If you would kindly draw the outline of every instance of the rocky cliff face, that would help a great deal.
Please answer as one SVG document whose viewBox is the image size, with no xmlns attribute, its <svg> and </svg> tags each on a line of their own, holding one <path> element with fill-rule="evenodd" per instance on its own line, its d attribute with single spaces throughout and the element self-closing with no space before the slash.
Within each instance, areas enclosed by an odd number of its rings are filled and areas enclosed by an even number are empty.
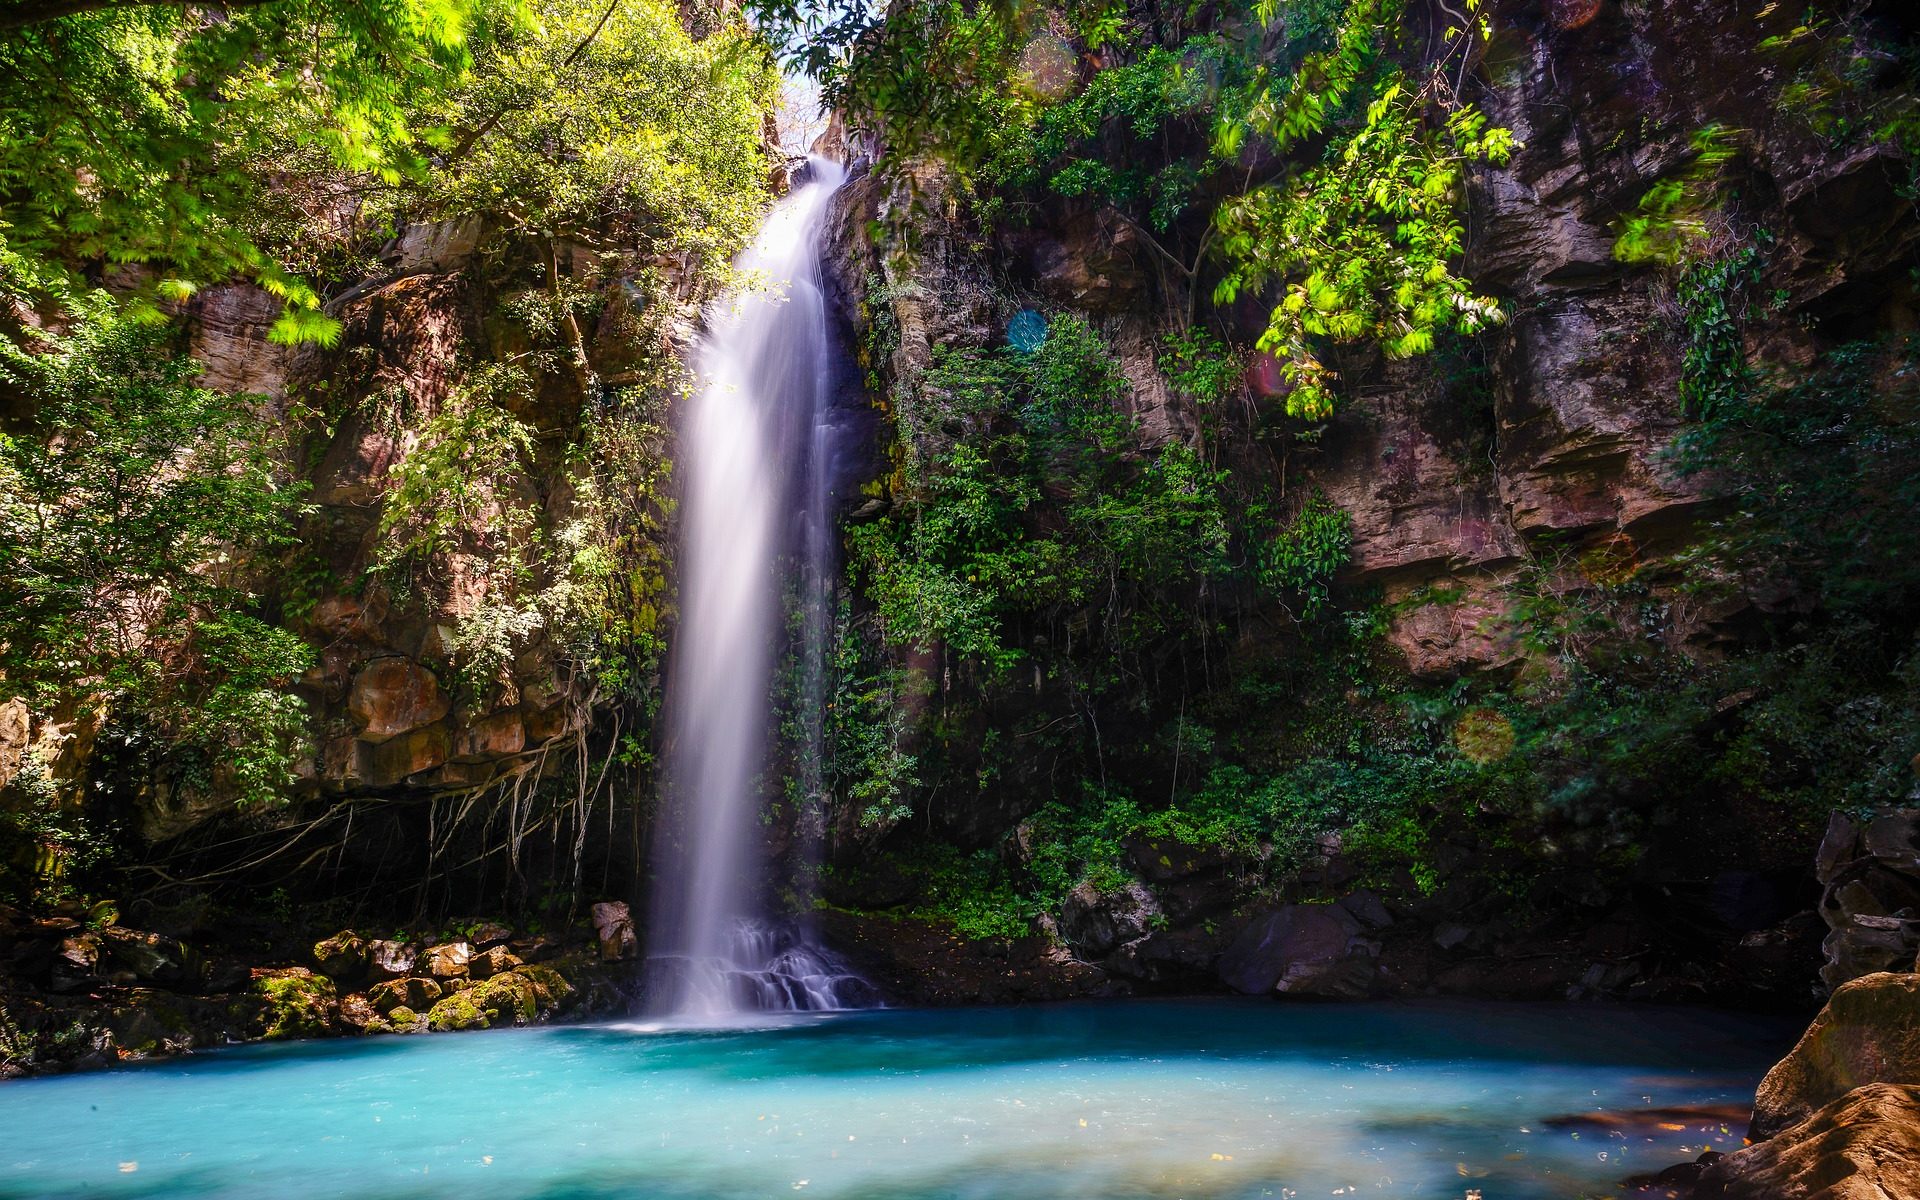
<svg viewBox="0 0 1920 1200">
<path fill-rule="evenodd" d="M 1839 146 L 1781 97 L 1805 59 L 1762 53 L 1767 40 L 1792 42 L 1800 11 L 1705 0 L 1633 3 L 1497 4 L 1483 109 L 1525 142 L 1510 164 L 1474 174 L 1466 207 L 1469 277 L 1504 302 L 1509 319 L 1455 362 L 1353 363 L 1349 404 L 1315 436 L 1254 439 L 1222 452 L 1238 476 L 1263 476 L 1294 498 L 1318 492 L 1351 517 L 1352 545 L 1338 583 L 1347 597 L 1372 596 L 1390 653 L 1347 687 L 1351 703 L 1382 678 L 1439 686 L 1550 679 L 1583 651 L 1575 634 L 1547 652 L 1516 630 L 1516 605 L 1635 579 L 1638 637 L 1696 661 L 1715 659 L 1760 627 L 1810 604 L 1796 579 L 1751 578 L 1709 594 L 1690 584 L 1678 564 L 1728 502 L 1711 474 L 1683 474 L 1674 461 L 1686 343 L 1673 270 L 1625 262 L 1614 252 L 1623 221 L 1658 183 L 1697 176 L 1701 129 L 1733 131 L 1735 224 L 1768 247 L 1743 314 L 1744 351 L 1762 376 L 1789 379 L 1834 345 L 1913 329 L 1916 299 L 1910 275 L 1920 238 L 1903 155 L 1890 145 Z M 1596 882 L 1557 915 L 1502 913 L 1495 897 L 1427 899 L 1360 894 L 1336 841 L 1304 890 L 1329 905 L 1288 906 L 1198 845 L 1124 846 L 1125 883 L 1077 891 L 1041 922 L 1109 987 L 1180 986 L 1214 978 L 1242 991 L 1350 995 L 1431 990 L 1698 995 L 1729 989 L 1807 996 L 1819 929 L 1810 874 L 1817 834 L 1738 814 L 1728 802 L 1713 825 L 1651 831 L 1636 896 Z M 906 440 L 919 387 L 940 348 L 995 347 L 1017 309 L 1086 316 L 1123 370 L 1143 448 L 1190 439 L 1204 417 L 1170 386 L 1156 361 L 1185 304 L 1132 224 L 1090 200 L 1054 198 L 984 229 L 936 168 L 857 177 L 846 191 L 840 233 L 830 249 L 857 336 L 885 356 L 871 365 Z M 1132 694 L 1137 713 L 1070 709 L 1035 668 L 1026 709 L 978 696 L 944 667 L 916 744 L 954 768 L 930 789 L 960 788 L 961 798 L 926 798 L 928 827 L 1019 869 L 1027 815 L 1057 790 L 1061 758 L 1021 749 L 1030 711 L 1106 727 L 1103 753 L 1204 706 L 1185 683 L 1203 665 L 1157 663 Z M 1218 654 L 1240 663 L 1287 655 L 1287 615 L 1241 608 L 1226 618 Z M 1249 427 L 1272 429 L 1281 385 L 1271 364 L 1255 358 L 1237 398 Z M 1201 318 L 1232 340 L 1251 341 L 1265 310 L 1204 310 Z M 952 725 L 977 738 L 982 723 L 1016 735 L 989 759 L 954 749 Z M 873 894 L 868 874 L 838 893 L 848 905 L 911 910 L 913 900 Z M 1654 926 L 1665 919 L 1695 930 L 1696 962 L 1656 964 L 1679 947 Z M 842 828 L 843 862 L 868 853 L 874 834 Z M 1311 722 L 1278 696 L 1265 721 Z M 942 671 L 924 650 L 895 661 Z M 1728 694 L 1720 710 L 1732 714 L 1751 697 Z"/>
</svg>

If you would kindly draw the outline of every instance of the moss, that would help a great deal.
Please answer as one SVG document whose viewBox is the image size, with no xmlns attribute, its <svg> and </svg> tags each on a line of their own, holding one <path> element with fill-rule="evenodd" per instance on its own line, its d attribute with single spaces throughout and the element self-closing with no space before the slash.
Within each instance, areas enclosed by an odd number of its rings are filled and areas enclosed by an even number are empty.
<svg viewBox="0 0 1920 1200">
<path fill-rule="evenodd" d="M 370 1032 L 403 1034 L 422 1032 L 426 1027 L 426 1018 L 411 1008 L 404 1006 L 397 1006 L 386 1014 L 384 1018 L 368 1027 Z"/>
<path fill-rule="evenodd" d="M 257 976 L 254 989 L 263 1001 L 260 1017 L 261 1037 L 268 1039 L 326 1036 L 334 1032 L 334 1017 L 337 1001 L 333 981 L 301 968 L 293 969 Z"/>
<path fill-rule="evenodd" d="M 474 1007 L 484 1012 L 491 1022 L 508 1021 L 517 1024 L 531 1023 L 539 1013 L 535 984 L 515 972 L 504 972 L 481 982 L 466 992 L 464 996 Z"/>
<path fill-rule="evenodd" d="M 536 1003 L 542 1011 L 563 1009 L 576 990 L 566 977 L 553 968 L 541 965 L 527 964 L 516 968 L 516 973 L 526 979 L 534 987 Z"/>
<path fill-rule="evenodd" d="M 427 1027 L 436 1032 L 487 1028 L 490 1023 L 488 1014 L 474 1004 L 472 990 L 449 995 L 436 1003 L 427 1015 Z"/>
</svg>

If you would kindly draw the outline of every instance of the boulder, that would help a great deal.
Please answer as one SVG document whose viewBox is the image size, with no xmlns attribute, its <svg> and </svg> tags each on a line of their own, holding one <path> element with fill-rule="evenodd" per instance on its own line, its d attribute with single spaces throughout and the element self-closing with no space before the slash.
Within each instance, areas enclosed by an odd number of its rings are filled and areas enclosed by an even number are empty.
<svg viewBox="0 0 1920 1200">
<path fill-rule="evenodd" d="M 484 921 L 476 924 L 467 931 L 467 941 L 478 950 L 485 950 L 505 943 L 513 939 L 513 930 L 499 922 Z"/>
<path fill-rule="evenodd" d="M 448 715 L 449 704 L 433 674 L 417 662 L 400 656 L 372 660 L 355 675 L 347 702 L 348 710 L 360 728 L 359 739 L 373 744 L 383 743 L 398 735 L 436 722 Z"/>
<path fill-rule="evenodd" d="M 593 904 L 591 911 L 592 918 L 601 958 L 609 961 L 633 956 L 637 950 L 637 943 L 629 907 L 625 902 L 610 901 Z"/>
<path fill-rule="evenodd" d="M 1820 975 L 1830 989 L 1870 973 L 1911 970 L 1920 951 L 1920 808 L 1886 809 L 1863 821 L 1837 812 L 1832 815 L 1817 856 L 1817 874 L 1823 890 L 1819 911 L 1829 930 L 1822 947 L 1827 961 Z"/>
<path fill-rule="evenodd" d="M 427 974 L 439 979 L 451 979 L 468 976 L 473 955 L 471 945 L 463 941 L 431 946 L 419 958 L 418 967 Z"/>
<path fill-rule="evenodd" d="M 367 998 L 376 1011 L 390 1016 L 397 1009 L 403 1008 L 418 1011 L 426 1010 L 442 997 L 444 989 L 439 982 L 418 976 L 385 981 L 368 990 Z"/>
<path fill-rule="evenodd" d="M 140 982 L 156 983 L 172 987 L 197 984 L 200 973 L 200 958 L 177 940 L 158 934 L 115 926 L 100 931 L 99 937 L 106 962 L 115 973 L 124 972 Z"/>
<path fill-rule="evenodd" d="M 1126 849 L 1139 877 L 1151 885 L 1160 907 L 1175 924 L 1185 924 L 1226 911 L 1234 901 L 1244 864 L 1232 853 L 1217 847 L 1201 847 L 1158 836 L 1138 838 L 1127 843 Z"/>
<path fill-rule="evenodd" d="M 351 1032 L 366 1032 L 374 1028 L 382 1019 L 382 1015 L 365 993 L 354 993 L 340 999 L 339 1016 L 341 1025 Z"/>
<path fill-rule="evenodd" d="M 1058 921 L 1060 934 L 1086 961 L 1098 960 L 1147 935 L 1161 914 L 1160 906 L 1153 893 L 1137 879 L 1114 891 L 1103 892 L 1089 882 L 1080 883 L 1065 900 Z"/>
<path fill-rule="evenodd" d="M 525 725 L 517 711 L 508 711 L 479 718 L 460 730 L 453 747 L 453 757 L 460 762 L 481 762 L 513 756 L 525 749 L 527 741 Z"/>
<path fill-rule="evenodd" d="M 338 1031 L 338 1002 L 332 981 L 305 968 L 256 969 L 252 973 L 255 992 L 262 1001 L 258 1014 L 258 1035 L 267 1039 L 326 1036 Z"/>
<path fill-rule="evenodd" d="M 1920 1086 L 1872 1082 L 1843 1094 L 1767 1140 L 1721 1158 L 1700 1174 L 1694 1200 L 1893 1200 L 1920 1196 Z"/>
<path fill-rule="evenodd" d="M 357 981 L 365 976 L 368 963 L 368 947 L 366 942 L 351 930 L 344 930 L 315 944 L 312 951 L 314 962 L 322 974 L 340 981 Z"/>
<path fill-rule="evenodd" d="M 399 940 L 376 940 L 366 943 L 366 970 L 369 977 L 375 979 L 392 979 L 407 975 L 413 971 L 418 953 L 417 946 Z"/>
<path fill-rule="evenodd" d="M 1866 1083 L 1920 1084 L 1920 974 L 1881 973 L 1854 980 L 1839 987 L 1791 1052 L 1767 1074 L 1758 1091 L 1750 1136 L 1756 1140 L 1775 1136 Z"/>
<path fill-rule="evenodd" d="M 473 1002 L 473 993 L 477 988 L 448 995 L 434 1005 L 427 1015 L 426 1020 L 428 1028 L 435 1032 L 441 1032 L 488 1027 L 489 1020 L 487 1013 Z"/>
<path fill-rule="evenodd" d="M 62 939 L 54 953 L 50 969 L 50 985 L 55 992 L 75 991 L 97 985 L 100 981 L 102 952 L 98 935 L 90 933 L 78 933 Z"/>
<path fill-rule="evenodd" d="M 473 956 L 468 964 L 469 974 L 476 979 L 486 979 L 511 970 L 522 965 L 522 959 L 510 952 L 505 946 L 496 945 Z"/>
<path fill-rule="evenodd" d="M 1245 994 L 1279 994 L 1303 996 L 1358 998 L 1370 994 L 1377 969 L 1378 944 L 1361 939 L 1362 925 L 1346 908 L 1338 905 L 1290 905 L 1254 918 L 1220 957 L 1215 972 L 1226 985 Z"/>
<path fill-rule="evenodd" d="M 399 785 L 413 776 L 439 767 L 447 762 L 451 742 L 449 733 L 445 725 L 433 724 L 399 734 L 375 747 L 366 764 L 365 782 L 371 786 L 379 787 Z"/>
<path fill-rule="evenodd" d="M 491 977 L 463 994 L 473 1006 L 485 1014 L 489 1024 L 530 1024 L 541 1015 L 541 999 L 545 991 L 531 979 L 516 972 L 508 971 Z"/>
</svg>

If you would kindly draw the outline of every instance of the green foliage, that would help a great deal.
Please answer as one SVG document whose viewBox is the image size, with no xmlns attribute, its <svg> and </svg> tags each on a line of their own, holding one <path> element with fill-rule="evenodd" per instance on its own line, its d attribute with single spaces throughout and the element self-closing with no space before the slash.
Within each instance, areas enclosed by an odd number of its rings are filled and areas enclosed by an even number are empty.
<svg viewBox="0 0 1920 1200">
<path fill-rule="evenodd" d="M 1287 412 L 1305 420 L 1322 421 L 1334 413 L 1333 375 L 1312 348 L 1316 337 L 1340 343 L 1376 340 L 1390 358 L 1407 358 L 1430 352 L 1443 333 L 1472 334 L 1502 319 L 1499 307 L 1452 270 L 1463 249 L 1463 230 L 1458 217 L 1464 170 L 1474 162 L 1505 163 L 1514 142 L 1471 108 L 1455 109 L 1437 128 L 1430 127 L 1423 101 L 1405 79 L 1389 72 L 1379 84 L 1358 128 L 1333 140 L 1321 161 L 1282 186 L 1260 189 L 1223 205 L 1216 218 L 1227 267 L 1214 293 L 1221 304 L 1283 282 L 1284 294 L 1258 344 L 1281 357 L 1290 382 Z M 1308 117 L 1276 116 L 1283 133 Z"/>
<path fill-rule="evenodd" d="M 157 283 L 137 298 L 145 307 L 238 274 L 253 278 L 285 301 L 288 309 L 270 333 L 278 341 L 332 341 L 339 325 L 319 311 L 319 295 L 268 249 L 266 216 L 282 202 L 267 182 L 324 166 L 374 175 L 391 183 L 422 170 L 427 150 L 445 136 L 413 118 L 423 100 L 465 75 L 468 28 L 484 13 L 503 11 L 471 0 L 281 0 L 209 13 L 183 5 L 114 5 L 13 29 L 0 41 L 0 189 L 7 201 L 0 223 L 0 292 L 21 298 L 65 291 L 78 272 L 101 263 L 154 263 Z"/>
<path fill-rule="evenodd" d="M 1221 10 L 1214 29 L 1171 48 L 1131 36 L 1070 5 L 1064 27 L 1044 28 L 1032 10 L 940 2 L 890 5 L 885 25 L 865 32 L 858 55 L 826 66 L 830 94 L 842 110 L 883 130 L 898 162 L 936 154 L 974 195 L 983 218 L 1040 207 L 1033 193 L 1100 198 L 1133 224 L 1173 276 L 1195 289 L 1209 252 L 1220 264 L 1216 303 L 1281 290 L 1259 347 L 1280 356 L 1294 387 L 1286 406 L 1295 418 L 1323 422 L 1335 409 L 1337 376 L 1320 357 L 1326 343 L 1376 342 L 1391 358 L 1422 356 L 1448 333 L 1473 334 L 1502 319 L 1501 309 L 1456 272 L 1464 247 L 1464 175 L 1474 163 L 1505 164 L 1517 143 L 1458 95 L 1467 74 L 1483 57 L 1492 32 L 1479 0 L 1466 0 L 1462 25 L 1444 31 L 1441 51 L 1414 71 L 1395 65 L 1402 0 L 1300 0 Z M 1070 77 L 1069 30 L 1090 48 L 1108 41 L 1102 64 L 1080 87 Z M 1182 220 L 1202 197 L 1221 197 L 1203 232 L 1182 234 Z M 1284 21 L 1280 53 L 1262 34 Z M 1269 182 L 1247 188 L 1257 169 Z"/>
<path fill-rule="evenodd" d="M 767 162 L 761 146 L 762 116 L 773 100 L 778 78 L 762 47 L 736 25 L 698 42 L 685 31 L 671 3 L 643 0 L 608 6 L 539 0 L 531 23 L 494 22 L 476 39 L 474 71 L 442 101 L 419 106 L 420 119 L 464 131 L 444 165 L 423 178 L 424 197 L 409 202 L 440 214 L 478 213 L 545 237 L 569 234 L 593 244 L 614 228 L 662 253 L 680 251 L 708 272 L 720 269 L 745 240 L 764 205 Z"/>
<path fill-rule="evenodd" d="M 949 923 L 961 937 L 975 940 L 1016 938 L 1031 934 L 1030 907 L 990 851 L 963 852 L 943 844 L 927 845 L 900 864 L 921 882 L 922 903 L 907 911 L 907 916 Z"/>
<path fill-rule="evenodd" d="M 1744 401 L 1752 382 L 1740 328 L 1740 309 L 1746 289 L 1759 281 L 1761 270 L 1760 247 L 1749 243 L 1716 258 L 1704 258 L 1688 263 L 1681 271 L 1675 287 L 1675 297 L 1682 312 L 1687 342 L 1681 365 L 1680 397 L 1682 414 L 1696 420 L 1713 421 Z"/>
<path fill-rule="evenodd" d="M 145 729 L 161 739 L 162 773 L 195 790 L 217 789 L 249 803 L 276 799 L 291 781 L 287 768 L 303 734 L 304 704 L 285 689 L 313 660 L 300 639 L 263 621 L 254 585 L 276 552 L 290 543 L 301 490 L 278 481 L 274 469 L 275 425 L 255 397 L 223 395 L 195 385 L 196 364 L 175 352 L 163 331 L 114 312 L 104 297 L 78 303 L 74 328 L 28 351 L 0 342 L 0 378 L 37 399 L 33 426 L 0 440 L 0 555 L 12 564 L 0 586 L 0 686 L 40 709 L 104 705 L 119 724 Z"/>
<path fill-rule="evenodd" d="M 1655 183 L 1642 197 L 1635 212 L 1621 223 L 1614 247 L 1614 256 L 1625 262 L 1682 263 L 1698 256 L 1714 234 L 1713 218 L 1722 200 L 1727 177 L 1740 152 L 1734 131 L 1713 123 L 1698 130 L 1692 137 L 1693 158 L 1680 171 Z"/>
<path fill-rule="evenodd" d="M 1875 28 L 1867 10 L 1851 9 L 1828 15 L 1809 7 L 1792 31 L 1762 40 L 1759 50 L 1794 73 L 1778 94 L 1777 107 L 1841 148 L 1871 142 L 1896 148 L 1908 161 L 1908 198 L 1920 195 L 1920 112 L 1920 42 L 1909 36 L 1903 41 Z"/>
<path fill-rule="evenodd" d="M 848 613 L 840 612 L 834 639 L 833 688 L 825 718 L 826 779 L 837 794 L 856 807 L 861 826 L 877 835 L 910 816 L 913 793 L 923 783 L 916 772 L 919 758 L 908 750 L 916 707 L 925 703 L 931 689 L 923 673 L 885 662 L 870 668 L 866 648 L 856 638 Z"/>
<path fill-rule="evenodd" d="M 1205 422 L 1218 421 L 1219 409 L 1240 386 L 1246 369 L 1244 355 L 1227 346 L 1207 331 L 1196 327 L 1170 335 L 1164 341 L 1164 350 L 1158 361 L 1158 366 L 1175 392 L 1192 402 Z"/>
<path fill-rule="evenodd" d="M 1306 617 L 1320 614 L 1328 603 L 1331 578 L 1348 562 L 1352 541 L 1351 515 L 1329 502 L 1322 492 L 1314 491 L 1288 525 L 1275 536 L 1257 547 L 1257 572 L 1260 583 L 1272 592 L 1300 596 Z"/>
<path fill-rule="evenodd" d="M 1883 622 L 1912 602 L 1920 583 L 1920 534 L 1905 516 L 1920 497 L 1920 481 L 1909 468 L 1920 445 L 1920 369 L 1914 344 L 1861 344 L 1842 347 L 1796 379 L 1758 382 L 1743 402 L 1713 406 L 1679 441 L 1678 462 L 1688 470 L 1720 472 L 1738 506 L 1735 515 L 1714 524 L 1713 537 L 1696 558 L 1697 566 L 1797 581 L 1816 595 L 1820 608 L 1847 621 Z"/>
<path fill-rule="evenodd" d="M 1218 35 L 1206 35 L 1174 48 L 1150 45 L 1138 59 L 1099 71 L 1077 95 L 1039 110 L 1029 127 L 999 139 L 994 156 L 980 168 L 980 183 L 987 189 L 1029 189 L 1044 185 L 1060 197 L 1096 196 L 1123 209 L 1144 206 L 1149 223 L 1158 230 L 1169 231 L 1191 202 L 1202 178 L 1227 165 L 1207 154 L 1198 162 L 1162 153 L 1163 140 L 1180 126 L 1196 140 L 1212 124 L 1214 107 L 1223 101 L 1230 105 L 1250 74 L 1245 56 Z"/>
<path fill-rule="evenodd" d="M 849 532 L 850 557 L 862 572 L 888 642 L 945 649 L 1000 673 L 1025 657 L 1008 639 L 1009 624 L 1028 614 L 1061 613 L 1103 600 L 1108 634 L 1133 645 L 1172 623 L 1190 622 L 1173 595 L 1229 570 L 1231 528 L 1223 490 L 1226 476 L 1182 443 L 1141 452 L 1133 421 L 1120 407 L 1127 385 L 1104 341 L 1081 319 L 1065 315 L 1054 322 L 1045 343 L 1035 352 L 939 350 L 918 391 L 899 404 L 905 458 L 896 513 Z"/>
<path fill-rule="evenodd" d="M 423 428 L 414 448 L 392 468 L 393 485 L 383 511 L 372 569 L 403 591 L 417 573 L 444 570 L 448 551 L 463 550 L 478 573 L 482 593 L 458 621 L 452 647 L 465 689 L 476 698 L 513 685 L 511 666 L 536 635 L 543 635 L 562 656 L 589 674 L 606 695 L 641 700 L 645 710 L 657 701 L 657 667 L 664 650 L 661 628 L 667 601 L 666 525 L 670 517 L 668 438 L 658 393 L 625 388 L 594 409 L 565 465 L 570 504 L 556 515 L 531 485 L 545 467 L 540 437 L 513 412 L 525 406 L 532 380 L 518 367 L 491 365 L 478 368 Z"/>
</svg>

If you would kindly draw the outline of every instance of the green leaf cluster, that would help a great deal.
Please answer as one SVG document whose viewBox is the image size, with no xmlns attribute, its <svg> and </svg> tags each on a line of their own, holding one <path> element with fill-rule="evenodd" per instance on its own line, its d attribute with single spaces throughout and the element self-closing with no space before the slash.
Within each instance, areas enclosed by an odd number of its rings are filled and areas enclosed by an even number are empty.
<svg viewBox="0 0 1920 1200">
<path fill-rule="evenodd" d="M 276 466 L 277 422 L 259 397 L 220 394 L 195 384 L 198 366 L 171 344 L 166 332 L 116 312 L 105 296 L 77 302 L 74 325 L 64 334 L 43 334 L 30 350 L 0 340 L 0 381 L 35 397 L 33 423 L 0 439 L 0 555 L 11 565 L 0 583 L 0 687 L 44 712 L 107 709 L 119 724 L 147 730 L 154 740 L 155 773 L 190 793 L 222 792 L 252 803 L 276 799 L 291 781 L 288 766 L 304 734 L 304 704 L 288 687 L 313 661 L 302 640 L 270 623 L 261 600 L 261 576 L 292 539 L 303 490 L 280 477 Z"/>
</svg>

